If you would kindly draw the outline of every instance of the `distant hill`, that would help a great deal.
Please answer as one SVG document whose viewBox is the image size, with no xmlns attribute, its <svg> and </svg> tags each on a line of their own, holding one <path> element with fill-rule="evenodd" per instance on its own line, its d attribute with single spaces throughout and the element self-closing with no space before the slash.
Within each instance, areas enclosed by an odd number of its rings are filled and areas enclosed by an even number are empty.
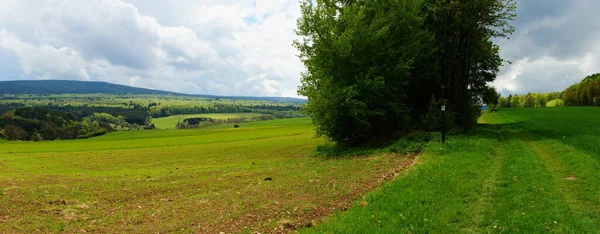
<svg viewBox="0 0 600 234">
<path fill-rule="evenodd" d="M 106 94 L 147 94 L 164 95 L 189 96 L 211 98 L 220 98 L 246 100 L 263 100 L 280 102 L 303 103 L 307 101 L 303 99 L 282 97 L 263 97 L 241 96 L 227 96 L 205 95 L 196 95 L 172 92 L 134 87 L 109 83 L 105 82 L 87 81 L 57 80 L 21 80 L 17 81 L 0 81 L 0 95 L 5 94 L 93 94 L 99 93 Z"/>
</svg>

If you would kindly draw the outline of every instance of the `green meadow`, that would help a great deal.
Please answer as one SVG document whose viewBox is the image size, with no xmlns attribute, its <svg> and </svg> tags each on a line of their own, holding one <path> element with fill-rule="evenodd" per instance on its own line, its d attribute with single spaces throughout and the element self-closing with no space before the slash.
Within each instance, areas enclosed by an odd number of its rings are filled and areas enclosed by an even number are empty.
<svg viewBox="0 0 600 234">
<path fill-rule="evenodd" d="M 495 113 L 486 113 L 481 117 L 478 129 L 470 135 L 451 136 L 445 145 L 438 142 L 431 143 L 420 157 L 418 164 L 395 180 L 364 196 L 347 211 L 339 212 L 314 228 L 300 230 L 304 233 L 502 233 L 597 233 L 600 228 L 600 143 L 600 108 L 584 107 L 561 108 L 500 109 Z"/>
<path fill-rule="evenodd" d="M 328 141 L 316 137 L 310 119 L 289 119 L 242 123 L 239 129 L 227 124 L 198 129 L 118 132 L 84 140 L 32 142 L 0 142 L 0 230 L 11 233 L 52 232 L 115 232 L 238 233 L 298 231 L 304 233 L 517 233 L 596 233 L 600 224 L 600 108 L 582 107 L 500 109 L 495 113 L 484 113 L 476 130 L 468 134 L 449 136 L 447 143 L 430 142 L 419 156 L 383 153 L 361 156 L 325 157 L 315 150 Z"/>
<path fill-rule="evenodd" d="M 344 209 L 363 194 L 392 178 L 394 173 L 407 167 L 413 162 L 414 157 L 395 155 L 380 155 L 331 159 L 315 156 L 315 148 L 327 142 L 316 137 L 309 119 L 288 119 L 245 123 L 239 129 L 227 124 L 199 129 L 118 132 L 84 140 L 32 142 L 0 142 L 0 231 L 6 233 L 63 232 L 88 232 L 111 233 L 121 232 L 152 233 L 174 232 L 178 233 L 261 232 L 281 232 L 301 226 L 308 226 L 336 210 Z"/>
<path fill-rule="evenodd" d="M 155 124 L 156 128 L 161 129 L 175 129 L 178 123 L 188 118 L 201 118 L 199 117 L 216 119 L 220 120 L 224 120 L 236 118 L 251 118 L 261 116 L 264 114 L 254 113 L 208 113 L 206 114 L 197 114 L 179 115 L 175 115 L 167 117 L 157 118 L 152 119 L 152 123 Z"/>
</svg>

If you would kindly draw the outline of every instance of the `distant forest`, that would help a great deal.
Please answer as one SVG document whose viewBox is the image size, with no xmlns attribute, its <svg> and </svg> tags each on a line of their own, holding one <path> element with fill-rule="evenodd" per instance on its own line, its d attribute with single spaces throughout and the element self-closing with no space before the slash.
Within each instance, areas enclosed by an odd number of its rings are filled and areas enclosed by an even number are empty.
<svg viewBox="0 0 600 234">
<path fill-rule="evenodd" d="M 503 108 L 520 108 L 566 106 L 600 106 L 600 73 L 594 74 L 587 77 L 580 82 L 569 87 L 562 92 L 538 93 L 531 93 L 524 95 L 510 95 L 507 97 L 500 97 L 498 100 L 498 107 Z"/>
<path fill-rule="evenodd" d="M 258 113 L 267 115 L 261 119 L 302 117 L 301 109 L 304 100 L 291 98 L 251 97 L 229 98 L 210 96 L 196 96 L 143 89 L 98 82 L 58 81 L 44 81 L 45 86 L 38 83 L 25 81 L 15 81 L 13 82 L 1 82 L 3 91 L 10 90 L 13 94 L 4 94 L 0 95 L 0 138 L 5 138 L 11 140 L 34 140 L 79 139 L 101 135 L 111 131 L 116 131 L 146 129 L 153 129 L 152 118 L 167 117 L 173 115 L 214 113 Z M 112 93 L 128 93 L 124 94 L 92 93 L 95 92 L 106 92 L 110 88 Z M 20 92 L 31 92 L 35 94 L 15 94 Z M 79 93 L 60 93 L 74 91 Z"/>
<path fill-rule="evenodd" d="M 202 98 L 220 99 L 254 100 L 258 101 L 262 100 L 267 101 L 294 103 L 306 103 L 304 99 L 281 97 L 263 97 L 241 96 L 225 96 L 194 94 L 188 94 L 141 88 L 103 82 L 89 81 L 61 80 L 18 80 L 14 81 L 0 81 L 0 95 L 19 94 L 47 95 L 60 94 L 101 94 L 124 95 L 165 95 Z"/>
</svg>

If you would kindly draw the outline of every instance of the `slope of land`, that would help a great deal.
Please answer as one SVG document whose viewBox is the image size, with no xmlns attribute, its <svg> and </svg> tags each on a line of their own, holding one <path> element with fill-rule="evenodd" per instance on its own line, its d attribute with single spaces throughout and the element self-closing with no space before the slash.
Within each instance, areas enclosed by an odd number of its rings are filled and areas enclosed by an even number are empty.
<svg viewBox="0 0 600 234">
<path fill-rule="evenodd" d="M 333 216 L 315 228 L 302 230 L 303 232 L 332 233 L 483 233 L 496 232 L 519 233 L 596 233 L 600 228 L 600 156 L 600 108 L 559 108 L 501 109 L 496 113 L 486 113 L 481 119 L 482 124 L 474 135 L 451 136 L 446 145 L 431 143 L 420 159 L 420 164 L 398 179 L 367 195 L 348 211 Z"/>
<path fill-rule="evenodd" d="M 282 102 L 301 103 L 306 103 L 304 99 L 281 97 L 263 97 L 241 96 L 221 96 L 213 95 L 191 94 L 187 94 L 150 89 L 140 88 L 103 82 L 87 81 L 61 80 L 19 80 L 15 81 L 0 81 L 0 95 L 7 94 L 35 94 L 39 95 L 52 94 L 112 94 L 116 95 L 123 94 L 167 95 L 186 96 L 209 98 L 219 98 L 245 100 L 262 100 Z"/>
<path fill-rule="evenodd" d="M 221 120 L 224 120 L 236 118 L 249 118 L 261 116 L 264 114 L 254 113 L 209 113 L 207 114 L 196 114 L 178 115 L 166 117 L 158 118 L 153 118 L 151 123 L 155 124 L 156 128 L 161 129 L 175 129 L 177 124 L 187 118 L 209 118 Z"/>
<path fill-rule="evenodd" d="M 363 194 L 412 164 L 414 157 L 393 155 L 329 159 L 311 156 L 318 145 L 325 143 L 324 139 L 316 138 L 309 119 L 288 119 L 245 123 L 236 129 L 217 126 L 194 130 L 168 130 L 117 132 L 86 140 L 35 142 L 0 142 L 0 231 L 7 233 L 97 232 L 102 233 L 154 233 L 285 232 L 300 226 L 307 226 L 324 216 L 348 206 Z"/>
</svg>

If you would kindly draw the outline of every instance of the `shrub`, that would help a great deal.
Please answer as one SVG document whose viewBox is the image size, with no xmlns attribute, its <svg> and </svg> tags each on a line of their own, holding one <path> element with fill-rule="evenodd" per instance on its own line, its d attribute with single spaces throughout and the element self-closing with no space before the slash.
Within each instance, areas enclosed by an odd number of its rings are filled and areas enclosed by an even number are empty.
<svg viewBox="0 0 600 234">
<path fill-rule="evenodd" d="M 426 147 L 427 143 L 434 139 L 432 133 L 422 132 L 415 132 L 408 135 L 402 138 L 394 143 L 388 147 L 388 150 L 393 153 L 407 154 L 414 153 L 418 153 L 422 151 Z"/>
<path fill-rule="evenodd" d="M 107 130 L 102 128 L 95 132 L 83 135 L 78 136 L 77 139 L 87 139 L 93 137 L 105 135 L 107 132 Z"/>
<path fill-rule="evenodd" d="M 22 129 L 22 128 L 11 125 L 7 125 L 4 129 L 4 133 L 7 139 L 10 140 L 27 140 L 28 136 L 27 132 Z"/>
<path fill-rule="evenodd" d="M 32 134 L 31 139 L 33 141 L 40 141 L 44 140 L 44 139 L 40 133 L 36 132 Z"/>
<path fill-rule="evenodd" d="M 3 133 L 2 129 L 0 129 L 0 139 L 2 139 L 6 138 L 4 134 Z"/>
<path fill-rule="evenodd" d="M 235 123 L 234 128 L 239 128 L 240 127 L 237 123 L 236 125 Z"/>
</svg>

